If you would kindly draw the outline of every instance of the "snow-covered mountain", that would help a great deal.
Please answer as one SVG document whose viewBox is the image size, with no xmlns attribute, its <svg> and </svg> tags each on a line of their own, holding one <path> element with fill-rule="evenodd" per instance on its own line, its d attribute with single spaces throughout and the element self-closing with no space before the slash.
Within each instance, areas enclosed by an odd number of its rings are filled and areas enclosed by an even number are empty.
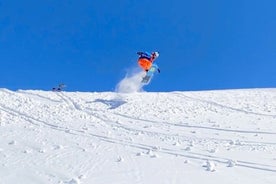
<svg viewBox="0 0 276 184">
<path fill-rule="evenodd" d="M 26 90 L 12 91 L 0 89 L 0 184 L 110 184 L 171 184 L 175 183 L 200 184 L 276 184 L 276 89 L 227 90 L 219 91 L 187 92 L 153 93 L 146 92 L 123 94 L 111 92 L 97 93 L 71 92 L 54 92 Z"/>
</svg>

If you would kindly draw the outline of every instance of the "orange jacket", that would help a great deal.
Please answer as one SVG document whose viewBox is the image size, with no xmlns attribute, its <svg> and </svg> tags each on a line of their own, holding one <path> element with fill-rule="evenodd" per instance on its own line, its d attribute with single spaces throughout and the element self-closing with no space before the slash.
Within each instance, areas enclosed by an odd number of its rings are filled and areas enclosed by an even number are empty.
<svg viewBox="0 0 276 184">
<path fill-rule="evenodd" d="M 153 54 L 149 55 L 148 53 L 143 52 L 139 52 L 137 53 L 139 56 L 138 63 L 139 65 L 142 69 L 147 71 L 148 70 L 151 68 L 153 61 L 154 63 L 155 56 Z"/>
<path fill-rule="evenodd" d="M 145 70 L 149 70 L 150 69 L 152 65 L 152 61 L 145 58 L 140 58 L 139 60 L 138 58 L 138 63 L 141 68 Z"/>
</svg>

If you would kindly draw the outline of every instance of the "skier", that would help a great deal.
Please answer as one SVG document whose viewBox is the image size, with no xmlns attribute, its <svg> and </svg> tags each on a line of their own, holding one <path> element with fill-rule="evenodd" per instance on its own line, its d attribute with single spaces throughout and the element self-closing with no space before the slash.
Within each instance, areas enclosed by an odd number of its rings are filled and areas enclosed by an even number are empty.
<svg viewBox="0 0 276 184">
<path fill-rule="evenodd" d="M 159 55 L 159 53 L 157 52 L 153 52 L 150 54 L 147 52 L 137 52 L 138 56 L 139 54 L 138 62 L 139 66 L 145 71 L 148 72 L 152 65 L 154 61 Z M 158 67 L 158 71 L 160 74 L 160 70 Z"/>
<path fill-rule="evenodd" d="M 66 86 L 66 85 L 62 83 L 60 84 L 56 87 L 54 87 L 53 86 L 52 91 L 58 92 L 61 92 Z"/>
</svg>

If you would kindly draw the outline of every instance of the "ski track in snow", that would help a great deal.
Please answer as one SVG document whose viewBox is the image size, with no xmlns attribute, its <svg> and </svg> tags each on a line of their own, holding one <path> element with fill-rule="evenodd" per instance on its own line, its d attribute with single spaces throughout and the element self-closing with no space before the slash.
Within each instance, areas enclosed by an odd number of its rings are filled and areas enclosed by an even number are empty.
<svg viewBox="0 0 276 184">
<path fill-rule="evenodd" d="M 125 94 L 109 92 L 100 93 L 58 92 L 27 90 L 20 90 L 15 92 L 0 88 L 0 132 L 2 136 L 0 143 L 0 183 L 17 183 L 18 179 L 26 183 L 66 183 L 71 184 L 78 183 L 182 183 L 186 181 L 193 183 L 221 183 L 221 178 L 234 173 L 238 181 L 257 183 L 266 177 L 265 183 L 276 183 L 276 89 L 233 90 L 193 92 L 149 93 L 144 92 Z M 206 181 L 207 171 L 211 171 L 215 178 Z"/>
</svg>

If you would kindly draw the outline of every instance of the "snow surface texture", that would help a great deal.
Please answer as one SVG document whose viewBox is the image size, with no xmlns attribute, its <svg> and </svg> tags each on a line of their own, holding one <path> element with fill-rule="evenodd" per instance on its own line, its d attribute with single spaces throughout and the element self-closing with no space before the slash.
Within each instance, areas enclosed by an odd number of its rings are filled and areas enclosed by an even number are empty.
<svg viewBox="0 0 276 184">
<path fill-rule="evenodd" d="M 97 93 L 33 91 L 31 90 L 15 92 L 0 88 L 0 184 L 16 184 L 20 183 L 33 184 L 95 184 L 150 184 L 154 183 L 163 184 L 182 183 L 197 184 L 276 184 L 276 89 L 208 91 L 201 92 L 139 93 L 115 93 L 111 92 Z"/>
</svg>

